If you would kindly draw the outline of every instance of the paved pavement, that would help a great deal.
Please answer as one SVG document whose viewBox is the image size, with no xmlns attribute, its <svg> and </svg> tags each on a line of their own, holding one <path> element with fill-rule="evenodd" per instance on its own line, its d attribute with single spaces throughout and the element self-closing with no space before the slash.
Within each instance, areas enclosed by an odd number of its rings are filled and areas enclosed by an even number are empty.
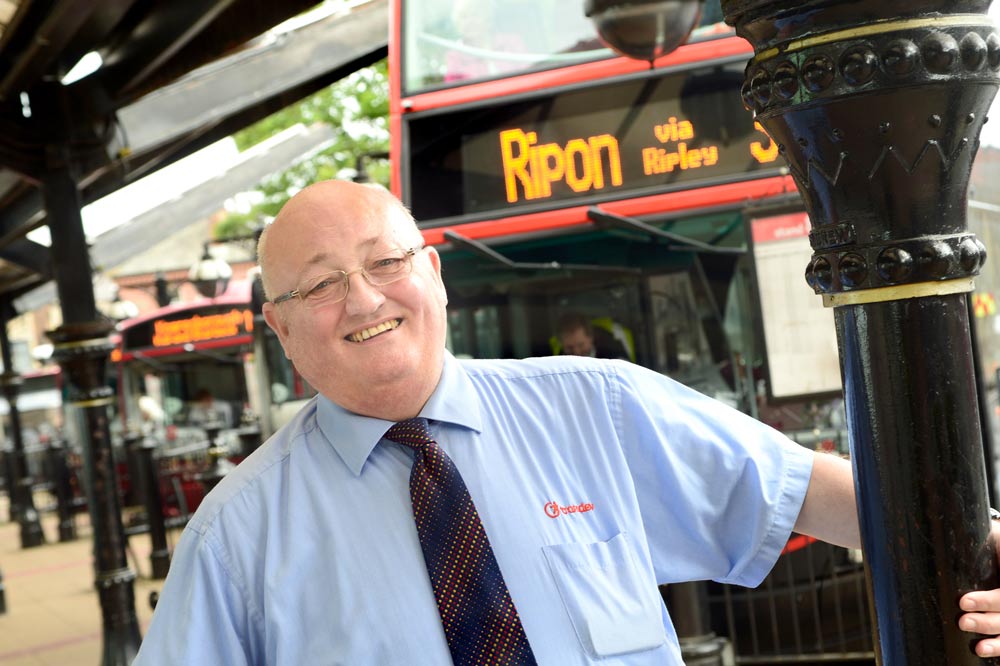
<svg viewBox="0 0 1000 666">
<path fill-rule="evenodd" d="M 94 583 L 92 534 L 86 514 L 77 515 L 79 538 L 74 542 L 58 543 L 57 516 L 43 513 L 42 524 L 47 540 L 45 545 L 28 549 L 20 548 L 19 526 L 15 523 L 0 522 L 0 571 L 3 575 L 7 612 L 0 616 L 0 666 L 99 666 L 102 653 L 102 623 L 99 602 Z M 148 534 L 130 538 L 129 564 L 138 575 L 135 586 L 136 608 L 142 632 L 147 627 L 151 614 L 148 601 L 149 593 L 162 587 L 162 581 L 149 580 L 151 547 Z M 8 520 L 7 497 L 0 497 L 0 521 Z M 39 503 L 51 501 L 47 495 L 39 494 Z M 176 543 L 177 533 L 170 533 L 170 544 Z"/>
</svg>

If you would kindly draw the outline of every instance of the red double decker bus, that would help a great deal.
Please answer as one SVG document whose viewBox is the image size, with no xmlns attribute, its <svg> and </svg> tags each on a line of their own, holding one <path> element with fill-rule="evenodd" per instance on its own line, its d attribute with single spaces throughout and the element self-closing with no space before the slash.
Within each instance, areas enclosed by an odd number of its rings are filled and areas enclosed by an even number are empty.
<svg viewBox="0 0 1000 666">
<path fill-rule="evenodd" d="M 718 2 L 710 4 L 688 44 L 650 64 L 619 57 L 600 44 L 580 2 L 398 1 L 394 3 L 394 31 L 390 42 L 392 188 L 411 209 L 429 243 L 440 249 L 450 296 L 450 345 L 458 355 L 520 357 L 558 352 L 557 323 L 563 312 L 581 313 L 599 324 L 615 323 L 631 359 L 723 398 L 797 436 L 839 427 L 835 402 L 840 386 L 832 318 L 800 278 L 809 257 L 808 226 L 798 194 L 775 145 L 742 106 L 739 95 L 750 47 L 721 23 Z"/>
<path fill-rule="evenodd" d="M 723 24 L 718 0 L 705 4 L 701 23 L 684 46 L 650 64 L 620 57 L 601 44 L 580 0 L 393 0 L 390 42 L 392 190 L 410 207 L 428 243 L 438 247 L 449 297 L 449 345 L 454 354 L 476 357 L 527 357 L 561 352 L 560 321 L 567 315 L 582 317 L 618 338 L 630 359 L 724 401 L 784 431 L 805 446 L 847 452 L 834 321 L 801 278 L 810 256 L 808 217 L 776 146 L 741 104 L 742 72 L 753 49 Z M 754 592 L 713 587 L 712 629 L 731 638 L 737 661 L 768 664 L 768 659 L 872 660 L 860 565 L 848 552 L 801 540 L 792 542 L 766 583 Z"/>
</svg>

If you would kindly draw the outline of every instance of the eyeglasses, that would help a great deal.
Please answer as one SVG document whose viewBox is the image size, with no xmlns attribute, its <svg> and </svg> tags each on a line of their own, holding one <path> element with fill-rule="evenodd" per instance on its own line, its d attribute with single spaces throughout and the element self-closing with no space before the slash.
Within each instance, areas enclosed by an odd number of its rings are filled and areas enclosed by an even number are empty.
<svg viewBox="0 0 1000 666">
<path fill-rule="evenodd" d="M 300 299 L 306 307 L 313 308 L 342 301 L 348 296 L 350 285 L 350 276 L 359 272 L 371 286 L 381 287 L 400 280 L 412 272 L 412 257 L 424 247 L 395 250 L 372 259 L 363 266 L 351 271 L 337 270 L 312 278 L 297 288 L 273 298 L 271 302 L 276 305 L 294 298 Z"/>
</svg>

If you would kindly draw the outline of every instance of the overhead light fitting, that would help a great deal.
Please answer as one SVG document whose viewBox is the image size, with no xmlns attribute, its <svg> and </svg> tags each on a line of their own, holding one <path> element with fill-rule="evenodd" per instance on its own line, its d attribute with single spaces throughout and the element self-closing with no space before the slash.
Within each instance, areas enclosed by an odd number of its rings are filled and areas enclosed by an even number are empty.
<svg viewBox="0 0 1000 666">
<path fill-rule="evenodd" d="M 69 85 L 86 77 L 98 70 L 103 64 L 103 58 L 97 51 L 91 51 L 82 56 L 80 59 L 59 81 L 64 85 Z"/>
</svg>

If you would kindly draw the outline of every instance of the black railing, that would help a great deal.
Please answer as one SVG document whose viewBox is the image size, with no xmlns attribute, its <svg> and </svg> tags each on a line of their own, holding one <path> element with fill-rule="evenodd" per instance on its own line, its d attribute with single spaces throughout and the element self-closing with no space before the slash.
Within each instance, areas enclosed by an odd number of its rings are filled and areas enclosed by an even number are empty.
<svg viewBox="0 0 1000 666">
<path fill-rule="evenodd" d="M 869 617 L 869 609 L 864 584 L 864 570 L 859 553 L 801 537 L 794 537 L 774 568 L 761 585 L 753 589 L 717 584 L 709 586 L 709 604 L 713 630 L 719 635 L 729 637 L 736 664 L 875 663 Z"/>
</svg>

